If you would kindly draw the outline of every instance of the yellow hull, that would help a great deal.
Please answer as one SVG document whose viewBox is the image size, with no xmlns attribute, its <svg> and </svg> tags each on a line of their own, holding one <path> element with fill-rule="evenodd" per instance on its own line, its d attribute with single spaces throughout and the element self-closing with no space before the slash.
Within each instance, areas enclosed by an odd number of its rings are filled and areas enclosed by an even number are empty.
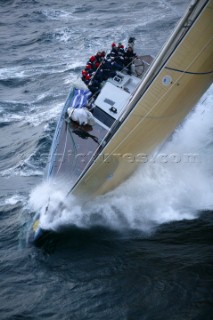
<svg viewBox="0 0 213 320">
<path fill-rule="evenodd" d="M 158 146 L 168 138 L 174 130 L 183 120 L 192 109 L 202 95 L 212 83 L 213 59 L 213 45 L 212 41 L 213 31 L 213 1 L 209 1 L 208 5 L 204 9 L 189 31 L 181 41 L 158 73 L 153 78 L 152 82 L 138 101 L 134 96 L 130 104 L 135 105 L 133 110 L 107 145 L 99 156 L 73 190 L 74 194 L 82 196 L 94 196 L 103 194 L 113 189 L 129 177 L 144 160 L 144 155 L 149 155 Z M 149 78 L 150 70 L 145 79 L 144 84 Z"/>
</svg>

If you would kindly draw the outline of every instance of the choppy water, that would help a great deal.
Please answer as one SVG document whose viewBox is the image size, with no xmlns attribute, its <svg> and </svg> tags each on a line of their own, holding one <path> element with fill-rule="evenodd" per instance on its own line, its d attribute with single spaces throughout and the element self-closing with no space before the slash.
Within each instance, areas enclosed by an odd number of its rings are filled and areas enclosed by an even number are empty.
<svg viewBox="0 0 213 320">
<path fill-rule="evenodd" d="M 42 217 L 43 225 L 56 229 L 65 228 L 63 235 L 52 240 L 45 249 L 39 250 L 28 244 L 27 233 L 32 217 L 32 210 L 40 207 L 48 198 L 49 194 L 53 195 L 56 203 L 64 196 L 55 186 L 42 183 L 42 176 L 58 116 L 71 87 L 80 83 L 80 72 L 89 55 L 100 49 L 108 49 L 112 41 L 126 41 L 132 35 L 137 38 L 136 49 L 143 54 L 156 54 L 190 1 L 109 1 L 71 1 L 2 0 L 0 4 L 0 162 L 0 279 L 1 283 L 0 298 L 0 319 L 131 319 L 197 319 L 211 319 L 213 302 L 212 271 L 213 191 L 212 166 L 213 144 L 213 87 L 209 88 L 194 110 L 176 131 L 173 137 L 163 148 L 155 159 L 151 159 L 128 181 L 111 193 L 96 200 L 85 208 L 71 199 L 66 203 L 64 211 Z"/>
</svg>

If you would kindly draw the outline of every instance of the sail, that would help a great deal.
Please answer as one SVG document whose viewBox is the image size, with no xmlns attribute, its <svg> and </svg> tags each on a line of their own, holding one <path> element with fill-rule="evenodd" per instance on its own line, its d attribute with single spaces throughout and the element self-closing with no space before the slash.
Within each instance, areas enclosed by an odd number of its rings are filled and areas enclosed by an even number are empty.
<svg viewBox="0 0 213 320">
<path fill-rule="evenodd" d="M 73 190 L 75 194 L 80 194 L 85 196 L 102 194 L 116 187 L 123 181 L 128 178 L 131 174 L 143 160 L 143 154 L 149 154 L 160 144 L 167 139 L 190 111 L 212 82 L 213 68 L 213 45 L 212 41 L 213 31 L 213 0 L 208 1 L 196 1 L 191 5 L 166 44 L 150 70 L 130 101 L 127 110 L 131 110 L 116 133 L 111 139 L 93 164 L 89 168 L 82 179 L 78 182 Z"/>
</svg>

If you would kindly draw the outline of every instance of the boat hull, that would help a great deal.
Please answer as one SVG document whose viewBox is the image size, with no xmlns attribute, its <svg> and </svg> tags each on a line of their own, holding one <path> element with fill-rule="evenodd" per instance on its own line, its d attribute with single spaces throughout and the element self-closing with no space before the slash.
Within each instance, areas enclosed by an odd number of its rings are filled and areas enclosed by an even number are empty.
<svg viewBox="0 0 213 320">
<path fill-rule="evenodd" d="M 208 1 L 196 1 L 188 11 L 186 16 L 176 29 L 136 90 L 132 95 L 130 100 L 123 113 L 117 117 L 111 128 L 98 123 L 89 131 L 66 123 L 65 114 L 72 97 L 72 92 L 68 98 L 57 126 L 50 154 L 50 161 L 47 174 L 47 179 L 58 177 L 67 182 L 67 195 L 71 194 L 83 201 L 111 191 L 123 182 L 142 164 L 147 161 L 148 157 L 161 145 L 162 145 L 180 124 L 212 83 L 213 67 L 213 45 L 212 41 L 213 31 L 212 17 L 213 7 L 213 0 Z M 40 245 L 50 233 L 40 226 L 40 219 L 38 214 L 32 227 L 34 243 Z M 90 158 L 84 161 L 88 154 Z M 186 22 L 193 25 L 186 26 Z M 117 92 L 123 90 L 116 88 Z"/>
<path fill-rule="evenodd" d="M 212 83 L 213 57 L 213 48 L 212 37 L 213 33 L 212 16 L 212 11 L 213 1 L 209 1 L 209 3 L 204 9 L 189 31 L 175 49 L 156 76 L 150 75 L 153 79 L 140 98 L 132 99 L 130 104 L 135 105 L 132 111 L 123 123 L 116 134 L 105 147 L 102 152 L 80 181 L 77 184 L 72 192 L 76 195 L 88 197 L 100 195 L 112 190 L 129 177 L 144 160 L 144 156 L 148 156 L 160 145 L 167 139 L 192 109 L 200 98 Z M 150 78 L 148 73 L 146 78 Z"/>
</svg>

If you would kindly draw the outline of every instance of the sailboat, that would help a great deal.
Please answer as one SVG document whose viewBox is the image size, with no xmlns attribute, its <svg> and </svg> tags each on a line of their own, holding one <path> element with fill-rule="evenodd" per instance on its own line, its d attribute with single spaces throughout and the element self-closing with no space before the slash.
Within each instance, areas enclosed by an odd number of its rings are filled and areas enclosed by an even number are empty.
<svg viewBox="0 0 213 320">
<path fill-rule="evenodd" d="M 152 57 L 146 56 L 140 58 L 143 64 L 143 68 L 141 72 L 140 64 L 135 66 L 135 72 L 130 74 L 124 70 L 119 71 L 105 82 L 98 94 L 92 97 L 93 101 L 92 116 L 92 123 L 80 123 L 69 118 L 68 115 L 71 105 L 73 114 L 79 103 L 85 107 L 91 97 L 88 90 L 76 88 L 72 89 L 67 99 L 58 121 L 50 152 L 46 176 L 47 180 L 65 181 L 67 197 L 71 194 L 83 201 L 99 196 L 111 191 L 131 176 L 144 161 L 144 155 L 149 155 L 165 142 L 192 109 L 200 98 L 212 83 L 213 67 L 213 45 L 212 41 L 213 31 L 213 0 L 193 0 L 182 18 L 156 58 L 152 62 Z M 32 236 L 35 244 L 41 243 L 49 231 L 43 229 L 40 223 L 40 213 L 36 213 L 32 228 Z"/>
</svg>

